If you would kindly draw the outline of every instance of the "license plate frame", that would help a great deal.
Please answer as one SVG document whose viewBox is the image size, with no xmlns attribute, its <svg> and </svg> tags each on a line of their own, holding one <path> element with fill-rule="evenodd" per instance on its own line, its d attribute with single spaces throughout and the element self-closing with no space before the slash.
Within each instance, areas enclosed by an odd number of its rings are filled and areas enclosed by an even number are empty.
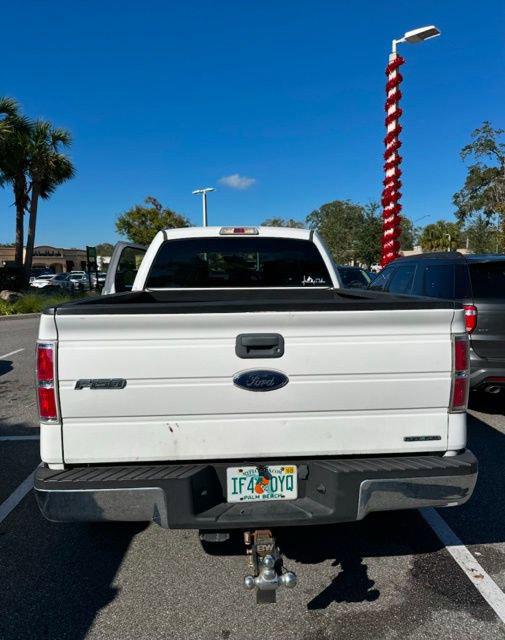
<svg viewBox="0 0 505 640">
<path fill-rule="evenodd" d="M 226 467 L 226 495 L 228 503 L 250 503 L 268 501 L 284 501 L 295 500 L 298 496 L 298 490 L 297 465 L 289 464 L 254 466 L 250 465 L 246 466 Z"/>
</svg>

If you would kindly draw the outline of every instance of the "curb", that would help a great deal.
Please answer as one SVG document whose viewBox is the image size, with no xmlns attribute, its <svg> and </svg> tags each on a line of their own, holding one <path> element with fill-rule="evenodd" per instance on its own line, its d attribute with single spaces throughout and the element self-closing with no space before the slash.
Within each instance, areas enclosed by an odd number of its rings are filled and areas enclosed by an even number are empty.
<svg viewBox="0 0 505 640">
<path fill-rule="evenodd" d="M 28 313 L 27 314 L 23 314 L 1 315 L 0 318 L 0 322 L 6 320 L 16 319 L 18 320 L 38 317 L 42 314 L 38 313 Z"/>
</svg>

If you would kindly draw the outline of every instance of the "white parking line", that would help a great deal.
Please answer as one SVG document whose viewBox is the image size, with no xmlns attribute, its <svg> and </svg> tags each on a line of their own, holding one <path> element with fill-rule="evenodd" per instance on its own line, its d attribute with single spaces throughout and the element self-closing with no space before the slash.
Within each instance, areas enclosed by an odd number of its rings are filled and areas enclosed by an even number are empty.
<svg viewBox="0 0 505 640">
<path fill-rule="evenodd" d="M 0 436 L 0 442 L 11 441 L 25 441 L 40 440 L 40 436 L 38 435 L 27 435 L 23 436 Z"/>
<path fill-rule="evenodd" d="M 5 354 L 0 356 L 0 359 L 3 359 L 21 352 L 25 350 L 26 349 L 22 348 Z"/>
<path fill-rule="evenodd" d="M 475 587 L 501 620 L 505 623 L 505 594 L 478 562 L 472 554 L 446 522 L 435 509 L 431 508 L 421 509 L 421 514 L 425 520 L 433 530 L 441 542 Z"/>
<path fill-rule="evenodd" d="M 5 501 L 0 504 L 0 523 L 13 511 L 27 494 L 33 487 L 35 470 L 15 489 L 15 490 Z"/>
</svg>

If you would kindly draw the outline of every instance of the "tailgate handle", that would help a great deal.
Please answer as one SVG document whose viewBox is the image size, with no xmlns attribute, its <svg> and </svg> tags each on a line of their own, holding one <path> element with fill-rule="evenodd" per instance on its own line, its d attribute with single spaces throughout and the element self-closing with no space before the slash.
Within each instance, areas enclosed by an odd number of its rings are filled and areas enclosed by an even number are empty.
<svg viewBox="0 0 505 640">
<path fill-rule="evenodd" d="M 278 358 L 284 355 L 284 340 L 281 334 L 275 334 L 260 333 L 256 334 L 241 334 L 236 337 L 236 355 L 241 358 Z"/>
</svg>

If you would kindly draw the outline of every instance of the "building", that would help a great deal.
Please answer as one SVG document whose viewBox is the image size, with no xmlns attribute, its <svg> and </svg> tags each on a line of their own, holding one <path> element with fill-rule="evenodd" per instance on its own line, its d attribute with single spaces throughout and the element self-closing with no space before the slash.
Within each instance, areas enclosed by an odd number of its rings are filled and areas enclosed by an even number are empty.
<svg viewBox="0 0 505 640">
<path fill-rule="evenodd" d="M 44 267 L 50 269 L 55 273 L 67 272 L 74 270 L 86 270 L 86 251 L 81 249 L 72 248 L 68 249 L 55 247 L 44 245 L 44 246 L 35 246 L 34 251 L 32 266 L 34 268 Z M 0 246 L 0 266 L 14 264 L 15 254 L 15 246 L 4 247 Z"/>
</svg>

